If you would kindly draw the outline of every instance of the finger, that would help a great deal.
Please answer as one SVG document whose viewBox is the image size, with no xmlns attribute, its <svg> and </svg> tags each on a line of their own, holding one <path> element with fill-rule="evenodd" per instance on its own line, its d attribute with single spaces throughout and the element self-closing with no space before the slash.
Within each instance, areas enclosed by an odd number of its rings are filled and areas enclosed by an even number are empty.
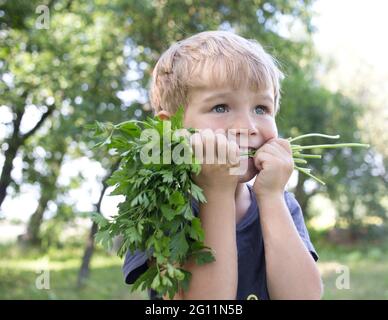
<svg viewBox="0 0 388 320">
<path fill-rule="evenodd" d="M 290 157 L 291 156 L 292 158 L 292 152 L 291 145 L 289 141 L 285 139 L 273 139 L 268 145 L 275 147 L 281 153 L 282 157 L 284 160 L 288 160 Z"/>
<path fill-rule="evenodd" d="M 226 164 L 227 162 L 227 152 L 228 144 L 227 137 L 224 135 L 220 133 L 219 133 L 217 134 L 216 135 L 216 142 L 217 146 L 216 149 L 217 153 L 216 155 L 218 164 Z"/>
<path fill-rule="evenodd" d="M 258 170 L 262 170 L 265 168 L 265 164 L 270 161 L 273 160 L 274 156 L 268 153 L 264 152 L 258 152 L 255 158 L 254 159 L 254 163 L 256 167 Z"/>
<path fill-rule="evenodd" d="M 283 163 L 285 163 L 289 166 L 290 165 L 294 166 L 294 159 L 293 161 L 291 146 L 288 140 L 284 139 L 276 139 L 276 141 L 274 141 L 272 145 L 275 146 L 276 146 L 276 148 L 281 154 L 281 159 L 283 159 Z"/>
<path fill-rule="evenodd" d="M 264 152 L 270 154 L 276 158 L 271 161 L 281 160 L 279 161 L 283 164 L 287 164 L 288 167 L 291 163 L 293 167 L 293 160 L 292 156 L 288 152 L 284 150 L 285 149 L 275 142 L 273 142 L 264 147 L 262 148 L 264 149 L 259 152 Z"/>
<path fill-rule="evenodd" d="M 201 132 L 202 141 L 204 146 L 204 153 L 205 163 L 210 164 L 214 164 L 215 162 L 216 148 L 216 139 L 213 131 L 209 129 L 206 129 Z"/>
<path fill-rule="evenodd" d="M 285 159 L 287 157 L 283 154 L 284 152 L 280 146 L 274 143 L 271 144 L 268 144 L 264 145 L 260 150 L 259 148 L 259 152 L 263 152 L 268 153 L 276 157 L 281 159 Z"/>
<path fill-rule="evenodd" d="M 279 138 L 281 139 L 276 139 L 275 142 L 283 148 L 288 154 L 292 154 L 291 143 L 286 139 Z"/>
<path fill-rule="evenodd" d="M 275 161 L 279 169 L 283 168 L 288 171 L 289 169 L 294 167 L 294 162 L 292 156 L 285 151 L 279 144 L 274 143 L 271 145 L 269 145 L 264 148 L 258 152 L 258 157 L 262 154 L 267 154 L 271 156 L 271 163 L 275 163 Z"/>
<path fill-rule="evenodd" d="M 228 155 L 228 161 L 232 166 L 236 166 L 239 164 L 240 158 L 240 149 L 238 145 L 235 141 L 231 140 L 233 141 L 228 141 L 228 145 L 227 149 Z"/>
<path fill-rule="evenodd" d="M 202 139 L 200 133 L 194 133 L 190 138 L 190 144 L 191 146 L 195 157 L 198 161 L 198 162 L 202 164 L 203 162 L 204 156 Z"/>
</svg>

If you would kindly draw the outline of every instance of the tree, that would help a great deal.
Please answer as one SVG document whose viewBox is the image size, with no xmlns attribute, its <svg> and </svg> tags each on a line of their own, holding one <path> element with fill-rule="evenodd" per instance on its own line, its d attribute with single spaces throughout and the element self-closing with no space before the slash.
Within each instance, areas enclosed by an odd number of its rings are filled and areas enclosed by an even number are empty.
<svg viewBox="0 0 388 320">
<path fill-rule="evenodd" d="M 49 201 L 55 199 L 59 189 L 57 187 L 57 180 L 59 176 L 62 163 L 66 152 L 67 146 L 64 137 L 59 135 L 45 135 L 38 142 L 38 144 L 44 145 L 48 151 L 45 160 L 45 171 L 39 172 L 32 166 L 36 163 L 35 159 L 28 159 L 32 161 L 26 161 L 29 155 L 33 154 L 33 152 L 26 152 L 25 161 L 31 165 L 27 168 L 29 175 L 28 180 L 38 182 L 40 187 L 40 196 L 38 206 L 28 222 L 26 233 L 20 238 L 25 242 L 35 245 L 40 245 L 41 239 L 40 234 L 40 227 L 43 221 L 44 213 L 45 212 Z"/>
<path fill-rule="evenodd" d="M 108 32 L 112 19 L 103 15 L 103 10 L 96 10 L 94 15 L 87 14 L 85 3 L 80 11 L 68 1 L 57 1 L 56 10 L 52 13 L 49 31 L 34 28 L 34 6 L 26 6 L 24 18 L 18 17 L 12 20 L 12 15 L 21 13 L 8 2 L 3 6 L 5 21 L 19 21 L 20 28 L 5 24 L 4 38 L 0 39 L 4 45 L 0 51 L 1 73 L 0 89 L 1 93 L 0 105 L 11 113 L 14 120 L 10 123 L 5 123 L 10 133 L 4 140 L 5 159 L 0 180 L 0 203 L 4 200 L 7 187 L 11 185 L 17 193 L 19 186 L 11 180 L 12 163 L 18 153 L 22 155 L 25 165 L 28 169 L 24 171 L 24 182 L 40 185 L 41 196 L 36 211 L 31 217 L 25 238 L 37 243 L 39 230 L 47 203 L 55 197 L 58 189 L 55 182 L 60 170 L 60 165 L 66 153 L 66 145 L 78 143 L 76 155 L 90 154 L 90 148 L 84 142 L 88 134 L 83 128 L 84 124 L 89 123 L 96 119 L 118 121 L 134 112 L 128 112 L 128 105 L 123 105 L 117 95 L 117 91 L 122 89 L 121 83 L 125 73 L 123 53 L 124 42 L 123 37 L 117 36 L 117 29 L 112 29 Z M 41 114 L 38 122 L 28 132 L 22 132 L 21 123 L 31 117 L 34 113 Z M 45 164 L 45 172 L 39 172 L 33 168 L 43 160 Z M 35 152 L 36 148 L 43 148 L 45 154 L 52 155 L 45 158 Z M 59 155 L 55 161 L 49 160 Z M 75 14 L 72 9 L 80 12 Z"/>
<path fill-rule="evenodd" d="M 325 149 L 323 159 L 309 161 L 309 166 L 326 182 L 325 186 L 319 185 L 306 176 L 299 174 L 298 183 L 295 189 L 296 196 L 308 220 L 311 216 L 308 209 L 309 200 L 317 193 L 326 193 L 333 202 L 338 212 L 338 223 L 343 223 L 352 230 L 356 230 L 362 223 L 362 218 L 366 216 L 374 216 L 386 219 L 386 211 L 381 203 L 384 193 L 387 178 L 387 174 L 384 170 L 384 165 L 373 159 L 378 159 L 379 153 L 372 146 L 370 150 L 345 148 L 346 149 Z M 303 133 L 318 132 L 335 135 L 340 133 L 342 142 L 359 141 L 362 136 L 361 129 L 358 124 L 360 119 L 365 113 L 364 109 L 349 98 L 339 93 L 334 94 L 322 87 L 317 81 L 305 74 L 296 72 L 284 82 L 284 92 L 282 105 L 278 120 L 278 125 L 281 129 L 283 136 L 296 136 Z M 312 138 L 303 140 L 303 144 L 328 143 L 325 139 Z"/>
<path fill-rule="evenodd" d="M 77 288 L 81 288 L 84 284 L 89 275 L 90 269 L 90 264 L 92 256 L 94 251 L 95 245 L 94 237 L 98 230 L 97 222 L 93 221 L 87 241 L 83 256 L 81 265 L 78 276 L 77 283 Z M 102 182 L 103 187 L 100 193 L 100 196 L 97 203 L 95 205 L 95 213 L 102 215 L 101 208 L 101 203 L 105 193 L 108 186 L 106 182 L 110 177 L 113 172 L 117 169 L 119 165 L 119 161 L 117 161 L 108 172 L 104 178 Z"/>
</svg>

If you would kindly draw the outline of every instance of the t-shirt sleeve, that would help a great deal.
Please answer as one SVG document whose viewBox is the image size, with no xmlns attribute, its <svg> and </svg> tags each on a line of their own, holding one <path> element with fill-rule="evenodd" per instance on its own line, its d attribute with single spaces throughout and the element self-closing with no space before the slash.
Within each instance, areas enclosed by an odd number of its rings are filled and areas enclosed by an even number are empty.
<svg viewBox="0 0 388 320">
<path fill-rule="evenodd" d="M 142 252 L 142 251 L 137 250 L 132 254 L 129 250 L 126 254 L 124 261 L 123 268 L 122 267 L 125 283 L 128 284 L 133 284 L 141 274 L 145 272 L 148 268 L 147 263 L 148 258 L 146 252 Z"/>
<path fill-rule="evenodd" d="M 290 192 L 286 192 L 285 195 L 286 202 L 290 212 L 295 225 L 300 236 L 306 247 L 309 251 L 316 262 L 319 258 L 319 257 L 310 239 L 308 231 L 305 224 L 303 215 L 302 210 L 299 204 L 294 195 Z"/>
</svg>

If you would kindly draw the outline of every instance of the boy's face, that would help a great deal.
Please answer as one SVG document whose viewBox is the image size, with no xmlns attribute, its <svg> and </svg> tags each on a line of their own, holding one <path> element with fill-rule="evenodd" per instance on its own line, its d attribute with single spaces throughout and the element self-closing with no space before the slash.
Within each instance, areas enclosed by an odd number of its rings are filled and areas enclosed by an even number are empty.
<svg viewBox="0 0 388 320">
<path fill-rule="evenodd" d="M 253 91 L 246 86 L 242 86 L 236 89 L 226 86 L 207 86 L 205 87 L 190 89 L 188 97 L 188 105 L 185 112 L 184 126 L 200 129 L 210 129 L 214 131 L 221 129 L 224 130 L 226 135 L 230 134 L 236 138 L 236 142 L 240 147 L 240 151 L 246 151 L 247 147 L 257 149 L 271 139 L 279 137 L 275 121 L 275 110 L 273 89 L 271 88 Z M 252 157 L 241 161 L 248 161 L 248 170 L 239 179 L 240 183 L 251 180 L 258 172 L 253 162 Z"/>
</svg>

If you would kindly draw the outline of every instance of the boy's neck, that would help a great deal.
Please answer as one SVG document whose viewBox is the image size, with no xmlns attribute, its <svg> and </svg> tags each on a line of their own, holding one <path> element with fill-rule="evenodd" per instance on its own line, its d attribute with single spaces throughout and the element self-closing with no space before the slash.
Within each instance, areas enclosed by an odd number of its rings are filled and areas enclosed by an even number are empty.
<svg viewBox="0 0 388 320">
<path fill-rule="evenodd" d="M 245 183 L 238 183 L 235 193 L 236 218 L 236 224 L 238 224 L 245 215 L 251 203 L 251 199 L 249 190 Z"/>
</svg>

